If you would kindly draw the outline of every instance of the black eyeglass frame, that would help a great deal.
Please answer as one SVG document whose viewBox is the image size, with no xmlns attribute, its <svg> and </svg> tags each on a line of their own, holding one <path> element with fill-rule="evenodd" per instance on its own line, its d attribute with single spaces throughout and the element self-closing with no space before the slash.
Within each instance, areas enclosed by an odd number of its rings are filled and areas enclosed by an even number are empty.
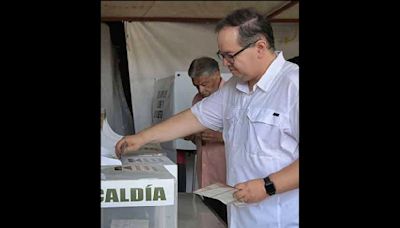
<svg viewBox="0 0 400 228">
<path fill-rule="evenodd" d="M 257 41 L 250 43 L 245 46 L 240 50 L 238 51 L 234 54 L 233 55 L 222 53 L 221 52 L 219 49 L 217 53 L 216 53 L 219 59 L 221 60 L 225 59 L 229 62 L 233 63 L 234 61 L 234 57 L 235 57 L 242 52 L 259 41 L 258 39 Z"/>
</svg>

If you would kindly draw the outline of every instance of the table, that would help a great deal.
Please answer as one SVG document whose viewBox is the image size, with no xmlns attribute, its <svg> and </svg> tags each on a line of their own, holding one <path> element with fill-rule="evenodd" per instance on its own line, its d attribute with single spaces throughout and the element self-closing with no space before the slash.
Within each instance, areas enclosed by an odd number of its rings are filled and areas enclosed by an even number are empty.
<svg viewBox="0 0 400 228">
<path fill-rule="evenodd" d="M 223 220 L 212 210 L 205 205 L 199 196 L 193 193 L 178 192 L 178 228 L 226 228 L 227 226 Z"/>
</svg>

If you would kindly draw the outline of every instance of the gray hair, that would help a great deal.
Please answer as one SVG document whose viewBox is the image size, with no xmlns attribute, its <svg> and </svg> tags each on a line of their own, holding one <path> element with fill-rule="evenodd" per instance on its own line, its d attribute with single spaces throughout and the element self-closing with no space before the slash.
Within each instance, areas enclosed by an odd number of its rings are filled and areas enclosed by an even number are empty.
<svg viewBox="0 0 400 228">
<path fill-rule="evenodd" d="M 188 73 L 191 78 L 195 78 L 201 76 L 209 76 L 213 75 L 216 71 L 220 71 L 219 70 L 218 62 L 212 58 L 208 57 L 202 57 L 195 59 L 192 61 L 188 70 Z"/>
<path fill-rule="evenodd" d="M 215 29 L 217 33 L 225 27 L 230 26 L 234 27 L 239 26 L 239 44 L 243 47 L 248 44 L 255 42 L 263 37 L 265 37 L 268 43 L 269 43 L 270 49 L 275 50 L 274 39 L 272 27 L 268 19 L 264 16 L 259 13 L 253 8 L 246 8 L 240 9 L 234 11 L 218 22 Z"/>
</svg>

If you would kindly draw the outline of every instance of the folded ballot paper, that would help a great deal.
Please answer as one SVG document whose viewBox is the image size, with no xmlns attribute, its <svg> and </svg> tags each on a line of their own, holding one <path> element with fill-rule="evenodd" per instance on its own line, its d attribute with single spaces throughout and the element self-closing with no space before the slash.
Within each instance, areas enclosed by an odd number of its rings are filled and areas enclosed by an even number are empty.
<svg viewBox="0 0 400 228">
<path fill-rule="evenodd" d="M 106 155 L 101 155 L 101 164 L 102 166 L 107 165 L 122 165 L 122 164 L 121 160 L 115 157 L 105 156 Z"/>
<path fill-rule="evenodd" d="M 116 156 L 115 151 L 115 145 L 123 136 L 116 133 L 112 129 L 108 123 L 107 119 L 104 119 L 103 124 L 101 131 L 101 166 L 110 165 L 122 165 L 121 160 Z M 147 155 L 151 156 L 158 155 L 162 155 L 161 151 L 161 147 L 159 143 L 149 143 L 144 145 L 136 151 L 125 151 L 124 156 L 137 155 Z"/>
<path fill-rule="evenodd" d="M 109 159 L 116 159 L 118 160 L 115 154 L 115 147 L 116 143 L 124 136 L 118 134 L 112 130 L 112 129 L 108 123 L 107 119 L 105 119 L 103 123 L 103 126 L 101 130 L 101 153 L 102 165 L 104 160 L 105 161 L 105 165 L 113 165 L 113 162 L 117 162 L 118 161 L 113 161 Z"/>
<path fill-rule="evenodd" d="M 227 205 L 228 204 L 233 204 L 237 206 L 245 206 L 246 204 L 247 203 L 237 201 L 233 196 L 233 194 L 236 190 L 236 189 L 230 186 L 222 184 L 223 183 L 216 183 L 197 190 L 192 193 L 211 198 L 216 199 Z"/>
</svg>

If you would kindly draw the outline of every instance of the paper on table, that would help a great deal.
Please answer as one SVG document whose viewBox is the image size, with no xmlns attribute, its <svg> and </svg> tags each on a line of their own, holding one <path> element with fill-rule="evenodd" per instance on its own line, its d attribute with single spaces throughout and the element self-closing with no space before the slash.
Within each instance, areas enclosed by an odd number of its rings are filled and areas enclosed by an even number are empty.
<svg viewBox="0 0 400 228">
<path fill-rule="evenodd" d="M 228 204 L 232 203 L 237 206 L 243 206 L 247 204 L 238 201 L 233 197 L 233 193 L 237 190 L 235 188 L 220 183 L 216 183 L 197 190 L 193 192 L 193 193 L 207 197 L 216 199 L 224 203 L 224 204 Z"/>
</svg>

